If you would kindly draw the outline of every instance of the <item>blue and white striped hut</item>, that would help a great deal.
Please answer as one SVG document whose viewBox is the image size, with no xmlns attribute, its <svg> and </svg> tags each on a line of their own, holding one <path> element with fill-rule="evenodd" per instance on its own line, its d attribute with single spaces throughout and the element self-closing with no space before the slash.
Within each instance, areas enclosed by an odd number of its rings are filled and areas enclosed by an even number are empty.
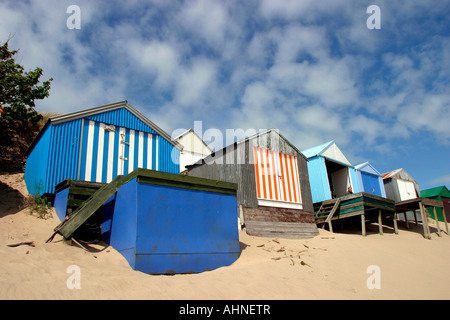
<svg viewBox="0 0 450 320">
<path fill-rule="evenodd" d="M 125 175 L 137 168 L 141 168 L 174 173 L 179 173 L 179 158 L 182 146 L 156 125 L 131 106 L 125 101 L 123 101 L 64 115 L 54 117 L 48 120 L 27 151 L 27 159 L 25 171 L 25 181 L 29 193 L 44 195 L 54 194 L 56 185 L 66 179 L 108 183 L 119 175 Z"/>
</svg>

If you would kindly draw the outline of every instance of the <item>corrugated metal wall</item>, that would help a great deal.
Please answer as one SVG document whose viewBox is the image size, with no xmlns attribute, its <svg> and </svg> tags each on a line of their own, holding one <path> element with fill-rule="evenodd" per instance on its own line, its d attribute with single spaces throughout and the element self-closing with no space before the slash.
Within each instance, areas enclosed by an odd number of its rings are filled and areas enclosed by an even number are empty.
<svg viewBox="0 0 450 320">
<path fill-rule="evenodd" d="M 155 131 L 126 109 L 122 108 L 84 118 L 56 124 L 49 124 L 45 132 L 40 137 L 27 159 L 25 178 L 29 192 L 43 194 L 48 193 L 53 194 L 57 184 L 66 179 L 80 180 L 107 183 L 120 174 L 125 175 L 138 168 L 143 168 L 179 174 L 179 150 L 162 137 L 158 135 Z M 37 189 L 41 184 L 41 190 Z"/>
<path fill-rule="evenodd" d="M 77 179 L 78 158 L 80 145 L 81 123 L 82 123 L 81 119 L 76 120 L 60 124 L 52 127 L 52 134 L 48 151 L 47 150 L 49 159 L 47 170 L 47 174 L 44 193 L 54 193 L 54 187 L 60 182 L 66 179 Z"/>
<path fill-rule="evenodd" d="M 48 166 L 50 141 L 52 136 L 52 125 L 48 125 L 42 130 L 44 130 L 39 139 L 39 143 L 34 147 L 32 152 L 29 155 L 26 163 L 24 179 L 29 193 L 32 194 L 40 193 L 41 194 L 44 192 L 47 178 Z"/>
<path fill-rule="evenodd" d="M 149 133 L 156 134 L 156 132 L 146 124 L 130 112 L 124 108 L 114 110 L 105 112 L 86 117 L 86 119 L 104 123 L 107 124 L 126 128 Z"/>
<path fill-rule="evenodd" d="M 178 174 L 180 171 L 180 151 L 165 139 L 158 135 L 159 157 L 158 155 L 159 163 L 159 169 L 156 170 L 172 173 Z"/>
</svg>

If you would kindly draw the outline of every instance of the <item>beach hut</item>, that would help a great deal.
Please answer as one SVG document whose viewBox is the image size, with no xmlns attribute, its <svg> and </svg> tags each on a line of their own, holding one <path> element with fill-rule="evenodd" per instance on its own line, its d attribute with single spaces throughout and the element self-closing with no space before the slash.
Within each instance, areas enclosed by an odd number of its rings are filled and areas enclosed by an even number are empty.
<svg viewBox="0 0 450 320">
<path fill-rule="evenodd" d="M 155 124 L 131 106 L 125 101 L 114 103 L 50 118 L 34 140 L 26 153 L 27 159 L 25 171 L 25 180 L 29 193 L 52 196 L 55 192 L 55 186 L 63 180 L 68 179 L 104 183 L 111 182 L 117 175 L 125 175 L 137 168 L 143 168 L 174 173 L 179 173 L 179 156 L 182 146 Z"/>
<path fill-rule="evenodd" d="M 439 221 L 446 222 L 450 221 L 450 192 L 446 186 L 442 186 L 423 190 L 421 190 L 421 197 L 441 201 L 443 202 L 443 208 L 436 207 L 436 213 Z M 428 208 L 429 215 L 434 218 L 434 213 L 432 212 L 432 208 Z"/>
<path fill-rule="evenodd" d="M 356 172 L 355 168 L 344 154 L 338 147 L 333 140 L 323 144 L 303 151 L 303 154 L 309 159 L 308 164 L 308 171 L 311 185 L 312 201 L 315 203 L 340 197 L 350 193 L 355 193 L 359 191 L 356 176 Z"/>
<path fill-rule="evenodd" d="M 241 225 L 245 226 L 247 233 L 251 235 L 273 237 L 313 237 L 317 235 L 318 231 L 314 220 L 306 157 L 274 128 L 260 132 L 232 144 L 215 152 L 194 164 L 188 167 L 188 175 L 198 177 L 230 182 L 238 184 L 237 201 L 239 208 L 239 218 Z"/>
<path fill-rule="evenodd" d="M 438 200 L 422 197 L 417 181 L 402 168 L 383 174 L 383 180 L 385 187 L 387 198 L 391 199 L 395 201 L 395 211 L 400 214 L 403 213 L 403 218 L 408 229 L 408 221 L 414 218 L 416 225 L 419 221 L 423 223 L 424 237 L 431 240 L 431 235 L 428 220 L 428 211 L 431 217 L 435 217 L 436 210 L 443 207 L 443 202 Z M 438 221 L 436 221 L 437 234 L 441 235 L 440 225 Z M 445 224 L 447 231 L 448 233 L 448 225 Z M 417 217 L 417 209 L 419 213 L 419 217 Z"/>
<path fill-rule="evenodd" d="M 358 189 L 362 192 L 364 192 L 380 196 L 381 197 L 386 197 L 386 194 L 383 181 L 382 174 L 377 171 L 369 162 L 366 162 L 355 166 L 357 182 L 358 184 Z"/>
<path fill-rule="evenodd" d="M 385 173 L 382 175 L 386 193 L 386 197 L 393 200 L 397 202 L 414 199 L 420 197 L 420 190 L 417 181 L 402 168 Z"/>
<path fill-rule="evenodd" d="M 173 138 L 173 140 L 177 142 L 183 146 L 183 149 L 180 155 L 180 172 L 184 172 L 186 170 L 186 166 L 194 164 L 194 163 L 212 153 L 212 151 L 204 141 L 198 135 L 193 129 L 190 129 Z"/>
<path fill-rule="evenodd" d="M 374 192 L 364 192 L 358 184 L 357 175 L 357 170 L 339 148 L 333 140 L 323 144 L 303 151 L 308 158 L 308 169 L 311 185 L 312 198 L 314 205 L 314 209 L 316 222 L 324 227 L 328 225 L 330 231 L 333 231 L 332 222 L 349 218 L 358 217 L 361 219 L 361 227 L 362 235 L 366 236 L 366 221 L 378 221 L 379 233 L 383 234 L 382 226 L 387 217 L 393 223 L 395 232 L 398 233 L 396 221 L 395 202 L 384 198 Z M 375 176 L 376 171 L 370 166 L 364 164 L 360 166 L 361 172 L 368 173 Z M 372 179 L 366 179 L 373 183 Z M 372 186 L 376 187 L 376 183 Z"/>
</svg>

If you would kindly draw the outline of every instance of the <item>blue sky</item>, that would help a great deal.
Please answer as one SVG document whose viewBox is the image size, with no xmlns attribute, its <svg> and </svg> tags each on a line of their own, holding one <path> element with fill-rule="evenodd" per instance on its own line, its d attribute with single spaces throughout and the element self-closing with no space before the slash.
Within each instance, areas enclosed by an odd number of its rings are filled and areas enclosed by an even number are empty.
<svg viewBox="0 0 450 320">
<path fill-rule="evenodd" d="M 192 128 L 195 120 L 201 120 L 203 129 L 257 129 L 275 128 L 302 150 L 334 139 L 353 164 L 369 161 L 382 173 L 402 167 L 418 181 L 422 189 L 445 184 L 450 188 L 450 89 L 450 1 L 349 1 L 275 0 L 211 1 L 65 1 L 43 0 L 38 1 L 1 1 L 0 6 L 0 41 L 5 41 L 11 34 L 10 48 L 20 48 L 18 61 L 27 69 L 44 68 L 44 79 L 54 77 L 50 97 L 36 104 L 39 111 L 69 112 L 119 101 L 126 100 L 170 134 L 180 128 Z M 365 12 L 370 5 L 378 5 L 381 12 L 381 29 L 369 30 L 365 24 L 370 15 Z M 66 23 L 71 14 L 65 13 L 70 4 L 79 6 L 81 14 L 81 29 L 68 30 Z"/>
</svg>

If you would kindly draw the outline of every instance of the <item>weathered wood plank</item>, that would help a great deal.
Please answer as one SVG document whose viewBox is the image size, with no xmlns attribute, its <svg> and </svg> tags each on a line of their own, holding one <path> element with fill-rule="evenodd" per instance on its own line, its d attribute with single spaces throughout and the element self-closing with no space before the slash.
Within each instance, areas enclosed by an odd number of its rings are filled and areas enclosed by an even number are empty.
<svg viewBox="0 0 450 320">
<path fill-rule="evenodd" d="M 426 207 L 421 204 L 420 203 L 419 207 L 423 225 L 424 233 L 424 237 L 431 240 L 430 230 L 429 230 L 427 212 Z"/>
<path fill-rule="evenodd" d="M 249 235 L 260 236 L 264 236 L 271 237 L 273 236 L 297 238 L 313 237 L 318 235 L 319 233 L 315 225 L 308 223 L 277 222 L 254 221 L 250 221 L 246 220 L 246 230 Z"/>
<path fill-rule="evenodd" d="M 380 235 L 383 235 L 382 220 L 382 212 L 380 208 L 378 215 L 378 218 L 379 232 Z"/>
<path fill-rule="evenodd" d="M 365 216 L 363 213 L 361 216 L 361 222 L 362 236 L 364 236 L 365 238 L 366 234 Z"/>
<path fill-rule="evenodd" d="M 433 206 L 434 217 L 435 219 L 438 232 L 439 237 L 443 236 L 441 234 L 440 225 L 439 227 L 439 222 L 436 210 L 436 208 L 437 207 Z"/>
<path fill-rule="evenodd" d="M 108 200 L 117 190 L 119 183 L 124 180 L 122 176 L 118 176 L 110 183 L 106 185 L 101 188 L 91 197 L 79 207 L 76 211 L 72 213 L 69 220 L 58 229 L 57 231 L 67 239 L 72 235 L 74 231 L 80 227 L 86 220 Z"/>
</svg>

